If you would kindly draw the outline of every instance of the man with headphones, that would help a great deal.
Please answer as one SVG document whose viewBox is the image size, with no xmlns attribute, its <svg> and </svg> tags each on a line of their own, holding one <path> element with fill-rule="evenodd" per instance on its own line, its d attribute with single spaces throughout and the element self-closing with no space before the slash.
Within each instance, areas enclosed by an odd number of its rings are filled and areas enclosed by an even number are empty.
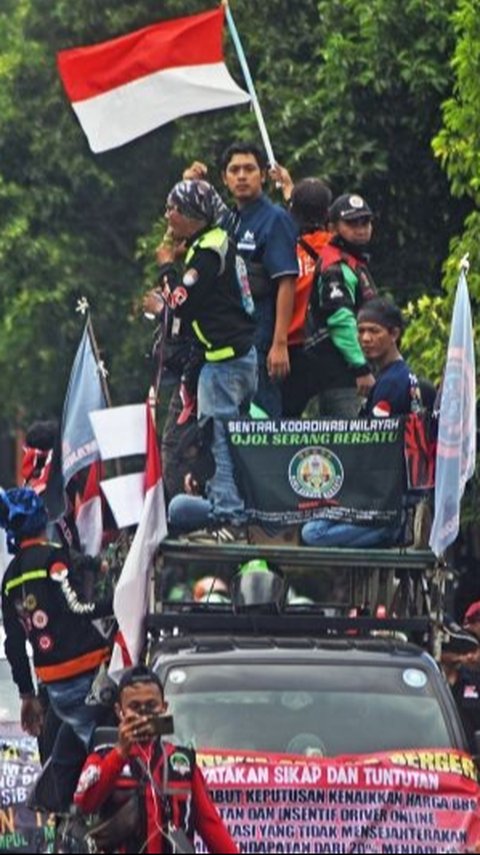
<svg viewBox="0 0 480 855">
<path fill-rule="evenodd" d="M 167 709 L 161 681 L 151 669 L 140 664 L 126 671 L 120 681 L 115 709 L 119 720 L 117 745 L 102 747 L 88 757 L 77 786 L 74 802 L 84 814 L 100 814 L 100 824 L 90 832 L 100 851 L 161 853 L 174 851 L 193 852 L 194 833 L 198 832 L 212 853 L 237 853 L 238 849 L 224 825 L 208 793 L 193 750 L 161 739 L 160 734 L 171 729 L 163 726 Z"/>
</svg>

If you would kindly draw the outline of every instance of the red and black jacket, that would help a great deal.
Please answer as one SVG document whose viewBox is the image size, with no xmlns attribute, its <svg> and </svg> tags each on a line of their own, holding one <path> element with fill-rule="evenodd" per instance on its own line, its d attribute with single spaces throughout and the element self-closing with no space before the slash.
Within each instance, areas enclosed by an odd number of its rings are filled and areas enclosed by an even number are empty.
<svg viewBox="0 0 480 855">
<path fill-rule="evenodd" d="M 110 819 L 120 800 L 119 795 L 140 792 L 143 829 L 134 835 L 136 839 L 126 840 L 119 851 L 128 852 L 165 853 L 171 851 L 166 835 L 169 825 L 183 830 L 192 843 L 195 831 L 200 835 L 211 853 L 237 853 L 238 849 L 222 821 L 207 791 L 204 779 L 196 763 L 195 752 L 191 749 L 169 743 L 162 744 L 158 739 L 149 743 L 134 745 L 126 759 L 116 747 L 100 749 L 88 757 L 79 780 L 74 800 L 76 805 L 86 814 L 99 814 L 101 819 Z"/>
</svg>

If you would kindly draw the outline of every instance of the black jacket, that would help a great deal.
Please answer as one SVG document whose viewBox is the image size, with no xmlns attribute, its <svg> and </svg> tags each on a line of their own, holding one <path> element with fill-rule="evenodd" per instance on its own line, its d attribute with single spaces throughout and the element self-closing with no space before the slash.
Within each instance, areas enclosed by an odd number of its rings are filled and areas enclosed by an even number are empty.
<svg viewBox="0 0 480 855">
<path fill-rule="evenodd" d="M 177 315 L 188 323 L 205 353 L 205 360 L 212 362 L 218 362 L 245 355 L 252 347 L 255 327 L 253 318 L 248 312 L 248 303 L 251 298 L 245 267 L 241 268 L 244 263 L 236 253 L 234 245 L 223 230 L 217 227 L 205 231 L 196 236 L 187 253 L 183 275 L 179 276 L 173 263 L 162 265 L 159 270 L 158 290 L 164 301 Z"/>
<path fill-rule="evenodd" d="M 96 669 L 107 657 L 109 651 L 106 642 L 91 620 L 113 614 L 111 601 L 96 604 L 83 602 L 73 586 L 68 554 L 64 549 L 39 539 L 24 542 L 6 570 L 2 584 L 2 611 L 6 637 L 5 652 L 11 666 L 13 678 L 21 695 L 31 694 L 34 689 L 26 645 L 27 638 L 33 648 L 33 661 L 38 679 L 44 683 L 71 678 Z"/>
</svg>

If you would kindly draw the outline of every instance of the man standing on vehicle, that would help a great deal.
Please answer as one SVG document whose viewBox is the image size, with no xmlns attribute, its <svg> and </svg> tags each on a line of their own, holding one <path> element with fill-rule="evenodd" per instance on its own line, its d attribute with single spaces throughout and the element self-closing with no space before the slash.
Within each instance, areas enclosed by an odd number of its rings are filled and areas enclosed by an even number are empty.
<svg viewBox="0 0 480 855">
<path fill-rule="evenodd" d="M 233 243 L 224 229 L 217 225 L 221 201 L 213 187 L 205 181 L 185 180 L 175 184 L 167 199 L 167 216 L 171 238 L 158 248 L 159 280 L 156 291 L 148 293 L 144 300 L 144 309 L 150 311 L 160 299 L 191 329 L 203 351 L 204 359 L 198 378 L 197 401 L 197 416 L 201 425 L 211 418 L 214 422 L 212 453 L 215 463 L 215 472 L 207 485 L 207 498 L 211 504 L 211 541 L 246 539 L 245 507 L 236 485 L 224 420 L 246 415 L 257 387 L 257 355 L 253 343 L 254 335 L 253 304 L 245 271 L 245 263 L 238 257 Z M 184 272 L 179 276 L 174 264 L 184 254 Z"/>
<path fill-rule="evenodd" d="M 288 332 L 292 316 L 298 268 L 296 253 L 296 228 L 286 209 L 272 203 L 263 191 L 267 175 L 267 165 L 263 151 L 251 142 L 235 142 L 227 148 L 221 158 L 222 179 L 236 202 L 236 213 L 225 223 L 228 230 L 234 234 L 238 251 L 246 262 L 255 308 L 254 316 L 256 324 L 255 344 L 258 353 L 259 381 L 255 402 L 272 417 L 277 418 L 282 415 L 281 383 L 290 371 L 288 348 Z M 204 178 L 207 173 L 206 165 L 196 162 L 184 173 L 184 177 Z"/>
<path fill-rule="evenodd" d="M 112 748 L 108 747 L 89 756 L 80 777 L 74 801 L 85 814 L 100 814 L 100 839 L 91 833 L 101 851 L 161 853 L 172 850 L 172 844 L 180 844 L 180 851 L 193 851 L 194 832 L 198 832 L 212 853 L 237 853 L 238 849 L 224 825 L 208 793 L 193 750 L 164 741 L 158 735 L 167 706 L 164 700 L 163 687 L 157 675 L 147 667 L 139 665 L 127 670 L 121 678 L 116 712 L 119 720 L 118 743 Z M 182 846 L 182 838 L 191 848 Z"/>
<path fill-rule="evenodd" d="M 308 330 L 305 348 L 312 361 L 312 370 L 321 380 L 319 387 L 319 415 L 355 419 L 362 401 L 376 382 L 359 343 L 357 335 L 356 318 L 361 307 L 377 293 L 368 265 L 368 248 L 371 240 L 373 214 L 367 202 L 359 194 L 344 194 L 336 199 L 330 208 L 328 217 L 332 238 L 320 251 L 318 274 L 312 290 L 308 319 Z"/>
</svg>

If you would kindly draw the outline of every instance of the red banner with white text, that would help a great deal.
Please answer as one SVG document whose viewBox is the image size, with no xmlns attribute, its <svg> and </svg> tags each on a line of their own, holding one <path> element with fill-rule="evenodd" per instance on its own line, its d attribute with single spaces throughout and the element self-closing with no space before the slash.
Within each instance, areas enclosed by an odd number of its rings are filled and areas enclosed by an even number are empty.
<svg viewBox="0 0 480 855">
<path fill-rule="evenodd" d="M 443 750 L 411 751 L 330 759 L 254 754 L 245 755 L 205 750 L 199 758 L 208 787 L 241 853 L 473 853 L 480 838 L 480 793 L 475 766 L 471 757 L 460 752 Z M 199 840 L 197 851 L 206 852 Z"/>
</svg>

